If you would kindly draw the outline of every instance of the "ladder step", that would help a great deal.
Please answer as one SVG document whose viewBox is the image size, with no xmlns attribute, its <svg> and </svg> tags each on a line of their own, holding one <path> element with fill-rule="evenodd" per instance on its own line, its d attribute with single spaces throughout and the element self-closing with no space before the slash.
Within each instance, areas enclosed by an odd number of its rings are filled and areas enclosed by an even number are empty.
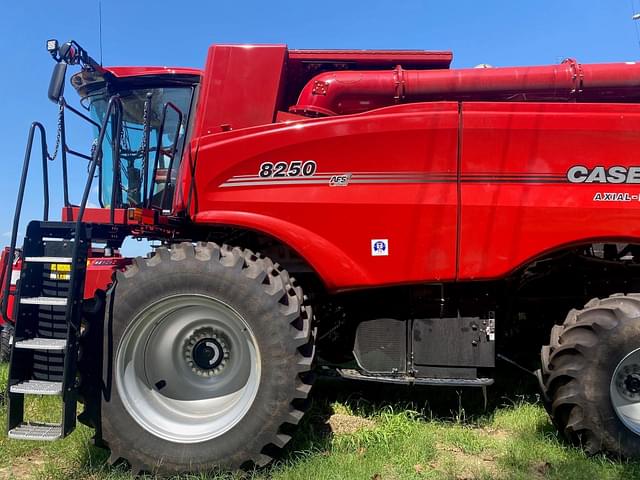
<svg viewBox="0 0 640 480">
<path fill-rule="evenodd" d="M 20 341 L 16 341 L 14 347 L 21 349 L 50 350 L 64 350 L 66 347 L 66 339 L 32 338 Z"/>
<path fill-rule="evenodd" d="M 59 395 L 62 391 L 62 382 L 57 382 L 38 380 L 30 380 L 10 386 L 10 392 L 12 393 L 38 395 Z"/>
<path fill-rule="evenodd" d="M 22 423 L 8 432 L 8 437 L 13 439 L 30 440 L 42 440 L 49 441 L 56 440 L 62 437 L 62 426 L 58 424 L 36 423 L 27 422 L 29 423 Z"/>
<path fill-rule="evenodd" d="M 67 264 L 72 264 L 72 257 L 24 257 L 24 261 L 28 262 L 37 263 L 46 263 Z"/>
<path fill-rule="evenodd" d="M 67 306 L 67 299 L 62 297 L 25 297 L 20 299 L 21 304 L 39 305 L 56 306 Z"/>
</svg>

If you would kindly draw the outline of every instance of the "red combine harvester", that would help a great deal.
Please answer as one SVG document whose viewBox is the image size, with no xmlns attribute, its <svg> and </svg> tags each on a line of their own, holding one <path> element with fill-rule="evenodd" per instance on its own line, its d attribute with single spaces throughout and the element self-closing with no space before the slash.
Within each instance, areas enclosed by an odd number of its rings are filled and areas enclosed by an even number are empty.
<svg viewBox="0 0 640 480">
<path fill-rule="evenodd" d="M 43 127 L 35 122 L 30 131 L 10 246 L 2 255 L 4 339 L 11 352 L 8 394 L 9 438 L 54 441 L 75 429 L 77 401 L 85 405 L 79 420 L 95 428 L 97 441 L 111 449 L 111 461 L 126 459 L 134 471 L 180 472 L 267 464 L 286 443 L 303 414 L 316 365 L 331 366 L 344 378 L 381 383 L 485 388 L 493 383 L 496 357 L 528 366 L 542 348 L 542 367 L 536 372 L 548 411 L 564 436 L 588 450 L 630 457 L 640 455 L 640 295 L 640 198 L 640 163 L 633 160 L 640 146 L 640 64 L 584 64 L 569 60 L 555 66 L 449 70 L 450 52 L 289 50 L 285 45 L 211 46 L 204 70 L 158 67 L 101 67 L 75 42 L 47 42 L 56 63 L 48 96 L 60 106 L 59 131 L 64 203 L 61 222 L 48 219 L 48 151 Z M 30 222 L 21 248 L 16 250 L 18 225 L 35 133 L 40 133 L 44 186 L 44 218 Z M 48 425 L 25 417 L 24 397 L 33 394 L 61 396 L 61 423 Z M 79 153 L 66 145 L 65 116 L 70 111 L 94 126 L 96 138 L 89 153 Z M 68 155 L 86 159 L 89 172 L 81 199 L 72 204 L 67 185 Z M 118 252 L 126 236 L 161 242 L 144 258 L 124 259 Z M 70 79 L 86 111 L 69 105 L 62 94 L 68 64 L 81 67 Z M 100 208 L 86 207 L 95 176 L 98 180 Z"/>
</svg>

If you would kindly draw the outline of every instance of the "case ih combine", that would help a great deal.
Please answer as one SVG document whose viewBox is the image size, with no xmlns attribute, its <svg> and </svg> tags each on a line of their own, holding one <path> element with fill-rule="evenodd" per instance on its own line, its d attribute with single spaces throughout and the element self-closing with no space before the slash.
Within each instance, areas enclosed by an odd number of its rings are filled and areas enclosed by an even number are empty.
<svg viewBox="0 0 640 480">
<path fill-rule="evenodd" d="M 284 46 L 212 46 L 204 69 L 99 66 L 73 41 L 60 46 L 52 40 L 47 47 L 56 61 L 48 96 L 60 105 L 59 130 L 64 203 L 61 222 L 48 219 L 48 155 L 43 126 L 34 122 L 29 137 L 10 247 L 3 254 L 5 341 L 12 335 L 8 398 L 8 436 L 18 439 L 55 440 L 74 430 L 78 400 L 85 406 L 79 420 L 95 428 L 97 440 L 111 449 L 111 460 L 126 459 L 135 471 L 175 472 L 268 463 L 302 418 L 317 361 L 334 366 L 343 377 L 382 383 L 485 387 L 492 384 L 497 355 L 525 363 L 542 351 L 539 381 L 552 420 L 567 438 L 593 453 L 601 451 L 629 457 L 640 454 L 640 295 L 640 141 L 640 64 L 583 64 L 570 60 L 554 66 L 449 70 L 450 52 L 289 50 Z M 21 249 L 15 247 L 34 134 L 40 133 L 44 184 L 44 219 L 30 222 Z M 70 111 L 95 126 L 96 138 L 89 153 L 74 152 L 66 143 L 64 117 Z M 60 395 L 62 415 L 59 425 L 25 417 L 25 395 Z M 89 170 L 82 197 L 72 204 L 67 186 L 67 156 L 84 158 Z M 125 259 L 117 252 L 128 235 L 161 242 L 146 258 Z M 82 67 L 70 80 L 87 111 L 70 106 L 62 95 L 67 64 Z M 100 208 L 86 207 L 95 176 L 99 189 Z"/>
</svg>

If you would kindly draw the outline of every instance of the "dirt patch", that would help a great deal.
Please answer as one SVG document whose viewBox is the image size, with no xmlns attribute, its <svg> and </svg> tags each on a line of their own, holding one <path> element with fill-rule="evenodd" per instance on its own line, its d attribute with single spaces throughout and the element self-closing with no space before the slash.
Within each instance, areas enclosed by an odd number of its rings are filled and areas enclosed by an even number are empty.
<svg viewBox="0 0 640 480">
<path fill-rule="evenodd" d="M 510 433 L 504 430 L 500 429 L 492 428 L 488 427 L 486 428 L 482 428 L 479 430 L 482 434 L 498 440 L 505 440 L 510 437 Z"/>
<path fill-rule="evenodd" d="M 436 448 L 440 454 L 437 459 L 429 464 L 430 467 L 446 474 L 453 473 L 455 480 L 472 480 L 484 475 L 488 475 L 493 478 L 500 478 L 499 469 L 496 462 L 496 458 L 492 453 L 483 452 L 477 455 L 468 454 L 458 447 L 451 445 L 445 445 L 437 443 Z"/>
<path fill-rule="evenodd" d="M 333 434 L 351 434 L 365 428 L 369 429 L 375 427 L 375 422 L 365 418 L 350 415 L 340 414 L 333 414 L 328 420 L 327 422 Z"/>
<path fill-rule="evenodd" d="M 17 457 L 11 465 L 0 467 L 0 479 L 21 479 L 36 478 L 34 474 L 45 465 L 46 461 L 41 451 L 35 450 L 21 457 Z"/>
<path fill-rule="evenodd" d="M 536 462 L 531 468 L 532 479 L 543 479 L 547 478 L 547 476 L 552 467 L 551 463 L 542 461 L 543 462 Z"/>
</svg>

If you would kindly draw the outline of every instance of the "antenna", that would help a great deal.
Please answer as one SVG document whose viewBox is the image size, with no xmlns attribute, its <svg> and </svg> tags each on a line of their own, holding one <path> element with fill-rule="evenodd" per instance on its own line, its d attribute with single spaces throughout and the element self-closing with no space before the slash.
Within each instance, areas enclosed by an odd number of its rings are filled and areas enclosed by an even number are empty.
<svg viewBox="0 0 640 480">
<path fill-rule="evenodd" d="M 103 64 L 103 56 L 102 35 L 102 18 L 101 1 L 99 0 L 98 5 L 99 3 L 99 39 L 100 61 L 100 66 L 104 65 Z"/>
<path fill-rule="evenodd" d="M 640 20 L 640 14 L 636 12 L 634 0 L 630 0 L 631 9 L 632 13 L 632 19 L 634 22 L 635 29 L 637 42 L 638 42 L 638 46 L 640 47 L 640 31 L 638 27 L 638 20 Z"/>
</svg>

